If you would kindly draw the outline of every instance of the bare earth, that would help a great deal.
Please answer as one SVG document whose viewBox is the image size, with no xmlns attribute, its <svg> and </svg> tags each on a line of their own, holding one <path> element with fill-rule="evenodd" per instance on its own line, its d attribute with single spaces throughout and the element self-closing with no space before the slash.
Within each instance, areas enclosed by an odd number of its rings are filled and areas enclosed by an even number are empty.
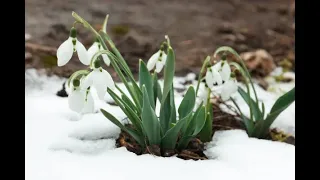
<svg viewBox="0 0 320 180">
<path fill-rule="evenodd" d="M 84 68 L 77 59 L 73 58 L 69 64 L 62 68 L 57 68 L 55 64 L 55 49 L 68 37 L 69 31 L 74 20 L 70 13 L 74 11 L 98 28 L 103 21 L 107 13 L 110 14 L 108 30 L 120 51 L 134 72 L 137 70 L 139 57 L 146 61 L 157 49 L 164 39 L 164 35 L 168 34 L 176 54 L 176 74 L 184 74 L 188 72 L 198 72 L 205 57 L 212 54 L 217 47 L 225 45 L 231 46 L 240 53 L 260 49 L 264 49 L 271 54 L 276 64 L 286 58 L 294 63 L 294 1 L 284 0 L 192 0 L 94 0 L 26 0 L 26 33 L 31 34 L 31 39 L 27 42 L 39 46 L 40 50 L 34 47 L 25 49 L 33 55 L 26 63 L 26 67 L 46 68 L 52 73 L 67 77 L 73 72 L 78 69 Z M 77 25 L 79 33 L 78 39 L 84 43 L 88 49 L 93 39 L 91 32 Z M 49 50 L 43 50 L 43 46 L 48 46 Z"/>
</svg>

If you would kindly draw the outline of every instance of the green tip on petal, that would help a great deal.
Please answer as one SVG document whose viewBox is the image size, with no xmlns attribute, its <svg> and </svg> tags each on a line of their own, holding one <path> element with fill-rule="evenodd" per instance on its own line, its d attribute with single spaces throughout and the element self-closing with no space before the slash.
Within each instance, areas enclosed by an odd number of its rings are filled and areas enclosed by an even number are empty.
<svg viewBox="0 0 320 180">
<path fill-rule="evenodd" d="M 97 61 L 94 61 L 94 68 L 96 68 L 96 69 L 101 67 L 101 59 L 99 57 L 95 60 Z"/>
<path fill-rule="evenodd" d="M 76 79 L 74 80 L 73 81 L 73 86 L 75 87 L 79 87 L 80 85 L 80 80 Z"/>
<path fill-rule="evenodd" d="M 100 42 L 98 37 L 97 37 L 94 39 L 96 40 L 94 41 L 99 43 Z"/>
<path fill-rule="evenodd" d="M 222 60 L 226 60 L 227 58 L 227 54 L 225 53 L 223 53 L 221 57 Z"/>
<path fill-rule="evenodd" d="M 75 38 L 76 38 L 77 34 L 76 28 L 72 27 L 70 31 L 70 37 Z"/>
</svg>

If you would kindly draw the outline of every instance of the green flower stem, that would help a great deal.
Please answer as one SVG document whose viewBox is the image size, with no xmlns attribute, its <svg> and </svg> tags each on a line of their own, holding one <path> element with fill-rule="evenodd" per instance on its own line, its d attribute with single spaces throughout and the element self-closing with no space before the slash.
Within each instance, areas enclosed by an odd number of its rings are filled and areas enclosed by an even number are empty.
<svg viewBox="0 0 320 180">
<path fill-rule="evenodd" d="M 91 72 L 87 70 L 81 70 L 74 72 L 69 78 L 67 84 L 69 88 L 70 86 L 70 84 L 73 80 L 78 78 L 82 76 L 85 76 Z"/>
<path fill-rule="evenodd" d="M 197 84 L 196 91 L 196 97 L 197 95 L 201 81 L 202 81 L 202 75 L 204 71 L 206 68 L 207 64 L 210 60 L 210 56 L 207 56 L 200 71 Z"/>
<path fill-rule="evenodd" d="M 209 88 L 207 88 L 208 94 L 207 98 L 206 102 L 207 100 L 206 107 L 206 112 L 210 112 L 210 108 L 209 110 L 210 105 L 208 104 L 210 104 L 210 100 L 211 98 L 210 97 L 211 93 L 211 89 Z"/>
<path fill-rule="evenodd" d="M 250 92 L 250 88 L 247 81 L 246 74 L 245 70 L 237 63 L 235 62 L 231 62 L 230 65 L 232 65 L 236 67 L 241 73 L 241 74 L 245 79 L 245 85 L 247 89 L 248 93 L 251 99 Z M 250 114 L 250 118 L 253 122 L 253 116 L 252 107 L 252 103 L 253 102 L 249 101 L 249 108 Z M 255 102 L 258 103 L 258 101 Z"/>
</svg>

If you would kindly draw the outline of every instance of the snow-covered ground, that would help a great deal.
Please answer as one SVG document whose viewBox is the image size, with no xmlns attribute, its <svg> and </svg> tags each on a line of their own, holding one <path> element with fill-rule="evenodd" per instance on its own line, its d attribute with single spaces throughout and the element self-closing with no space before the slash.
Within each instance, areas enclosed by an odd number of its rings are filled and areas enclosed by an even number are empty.
<svg viewBox="0 0 320 180">
<path fill-rule="evenodd" d="M 205 154 L 211 159 L 202 161 L 184 160 L 175 157 L 165 158 L 148 155 L 137 156 L 123 148 L 115 148 L 115 139 L 121 131 L 100 113 L 83 115 L 82 117 L 68 109 L 67 98 L 56 97 L 56 92 L 61 89 L 61 85 L 66 79 L 55 77 L 38 76 L 33 69 L 26 71 L 25 118 L 25 165 L 26 180 L 128 180 L 152 180 L 175 179 L 192 180 L 196 179 L 203 180 L 233 180 L 237 179 L 254 180 L 265 180 L 269 179 L 276 180 L 295 180 L 295 146 L 284 143 L 250 138 L 241 130 L 220 131 L 215 134 L 212 141 L 207 144 Z M 273 126 L 294 134 L 295 108 L 294 103 L 278 117 Z M 280 94 L 268 92 L 258 87 L 257 92 L 260 98 L 265 102 L 266 110 L 270 109 L 275 100 Z M 122 120 L 125 116 L 117 106 L 113 106 L 106 103 L 96 102 L 96 108 L 102 107 L 110 112 L 118 118 Z M 182 84 L 187 78 L 176 78 L 175 87 L 180 86 L 184 88 Z M 288 91 L 295 83 L 275 85 Z M 180 103 L 182 97 L 177 92 L 176 103 Z M 242 111 L 246 112 L 246 105 L 241 105 Z M 239 103 L 243 103 L 236 95 L 235 97 Z M 105 100 L 111 100 L 107 95 Z M 187 77 L 192 78 L 193 74 Z"/>
</svg>

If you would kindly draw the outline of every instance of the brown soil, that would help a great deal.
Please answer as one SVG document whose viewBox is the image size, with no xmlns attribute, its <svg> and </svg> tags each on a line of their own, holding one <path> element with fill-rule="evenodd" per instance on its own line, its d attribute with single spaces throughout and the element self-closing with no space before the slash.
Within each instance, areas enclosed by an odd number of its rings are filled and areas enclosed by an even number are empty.
<svg viewBox="0 0 320 180">
<path fill-rule="evenodd" d="M 26 5 L 26 33 L 30 34 L 31 38 L 26 45 L 26 51 L 32 54 L 26 55 L 26 68 L 47 68 L 48 72 L 67 77 L 73 72 L 84 67 L 75 56 L 65 67 L 56 67 L 56 61 L 55 52 L 59 45 L 67 38 L 74 19 L 71 15 L 72 10 L 76 12 L 96 27 L 100 27 L 106 14 L 110 14 L 108 26 L 108 31 L 120 51 L 128 63 L 133 72 L 137 72 L 139 57 L 146 61 L 157 49 L 167 33 L 171 39 L 172 45 L 176 53 L 176 71 L 178 75 L 183 75 L 187 72 L 199 72 L 203 60 L 207 55 L 211 55 L 217 47 L 225 45 L 231 46 L 240 53 L 263 48 L 271 54 L 275 63 L 279 65 L 280 61 L 286 58 L 294 63 L 295 58 L 294 43 L 294 1 L 282 0 L 271 0 L 267 1 L 255 0 L 246 0 L 242 1 L 234 0 L 221 1 L 217 0 L 199 0 L 195 1 L 179 0 L 164 0 L 160 1 L 152 0 L 94 0 L 90 1 L 80 0 L 51 1 L 47 0 L 27 0 Z M 85 28 L 78 28 L 78 39 L 84 43 L 87 48 L 91 45 L 93 37 Z M 113 71 L 110 67 L 108 70 Z"/>
<path fill-rule="evenodd" d="M 140 146 L 129 134 L 124 131 L 121 131 L 120 135 L 116 142 L 117 147 L 126 147 L 127 150 L 134 153 L 138 155 L 145 154 L 151 154 L 157 156 L 169 157 L 175 155 L 179 158 L 187 160 L 191 159 L 196 160 L 203 160 L 208 159 L 203 152 L 204 150 L 204 144 L 197 138 L 192 139 L 188 145 L 187 148 L 181 151 L 175 150 L 167 151 L 163 151 L 157 146 L 149 146 L 143 151 Z M 236 119 L 236 116 L 226 113 L 221 110 L 217 104 L 214 104 L 213 109 L 214 118 L 213 121 L 213 136 L 216 131 L 223 130 L 227 130 L 238 129 L 245 130 L 244 124 L 240 121 Z M 295 137 L 291 136 L 285 137 L 286 135 L 280 131 L 276 129 L 271 129 L 269 135 L 265 139 L 273 141 L 279 141 L 279 137 L 285 143 L 295 145 Z M 133 128 L 130 124 L 125 125 L 129 128 Z"/>
</svg>

